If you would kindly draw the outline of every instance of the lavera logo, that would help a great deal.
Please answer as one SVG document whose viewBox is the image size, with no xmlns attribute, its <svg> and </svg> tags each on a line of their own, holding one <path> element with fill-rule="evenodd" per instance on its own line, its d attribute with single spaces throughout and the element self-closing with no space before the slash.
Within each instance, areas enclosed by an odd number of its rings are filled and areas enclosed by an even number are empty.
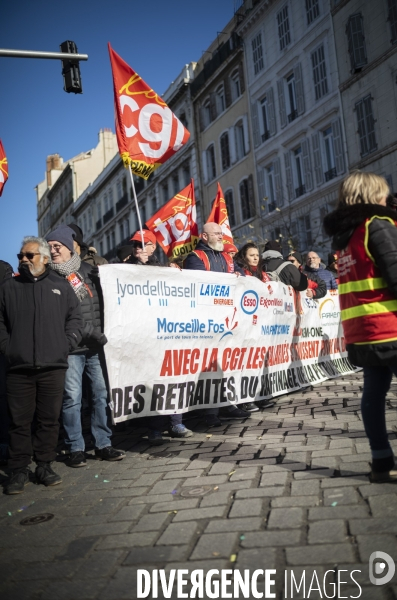
<svg viewBox="0 0 397 600">
<path fill-rule="evenodd" d="M 235 286 L 203 283 L 198 283 L 198 304 L 213 305 L 233 306 L 234 304 L 233 298 Z"/>
<path fill-rule="evenodd" d="M 241 307 L 244 313 L 251 315 L 255 313 L 258 307 L 259 301 L 258 294 L 253 290 L 248 290 L 242 295 L 241 302 Z"/>
</svg>

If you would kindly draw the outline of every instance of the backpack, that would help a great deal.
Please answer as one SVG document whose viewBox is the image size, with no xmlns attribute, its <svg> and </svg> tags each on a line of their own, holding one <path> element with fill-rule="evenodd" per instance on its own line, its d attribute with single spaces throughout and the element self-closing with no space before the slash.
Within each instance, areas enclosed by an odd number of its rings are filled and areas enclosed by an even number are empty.
<svg viewBox="0 0 397 600">
<path fill-rule="evenodd" d="M 283 261 L 280 265 L 276 270 L 272 271 L 266 271 L 266 273 L 271 281 L 277 282 L 281 282 L 280 275 L 281 272 L 286 266 L 292 264 L 288 261 Z"/>
</svg>

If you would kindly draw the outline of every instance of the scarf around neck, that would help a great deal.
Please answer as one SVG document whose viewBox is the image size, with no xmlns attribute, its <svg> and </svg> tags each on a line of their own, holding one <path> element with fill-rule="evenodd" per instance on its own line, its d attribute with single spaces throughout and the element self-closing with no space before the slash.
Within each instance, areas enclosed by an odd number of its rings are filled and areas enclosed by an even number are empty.
<svg viewBox="0 0 397 600">
<path fill-rule="evenodd" d="M 81 260 L 76 251 L 68 262 L 58 264 L 50 263 L 50 268 L 69 281 L 69 283 L 78 298 L 80 302 L 89 294 L 83 276 L 78 271 L 81 265 Z"/>
</svg>

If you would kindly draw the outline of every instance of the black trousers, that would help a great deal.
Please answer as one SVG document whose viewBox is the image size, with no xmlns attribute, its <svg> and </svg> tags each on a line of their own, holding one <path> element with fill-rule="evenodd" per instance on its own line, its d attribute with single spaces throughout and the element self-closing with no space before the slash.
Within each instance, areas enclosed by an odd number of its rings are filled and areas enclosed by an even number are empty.
<svg viewBox="0 0 397 600">
<path fill-rule="evenodd" d="M 7 376 L 7 400 L 10 418 L 10 424 L 9 437 L 10 441 L 8 467 L 13 470 L 29 466 L 32 455 L 35 461 L 50 462 L 55 460 L 59 429 L 59 419 L 62 403 L 66 369 L 36 370 L 21 370 L 9 372 Z M 36 417 L 36 427 L 32 440 L 31 426 L 35 415 Z"/>
</svg>

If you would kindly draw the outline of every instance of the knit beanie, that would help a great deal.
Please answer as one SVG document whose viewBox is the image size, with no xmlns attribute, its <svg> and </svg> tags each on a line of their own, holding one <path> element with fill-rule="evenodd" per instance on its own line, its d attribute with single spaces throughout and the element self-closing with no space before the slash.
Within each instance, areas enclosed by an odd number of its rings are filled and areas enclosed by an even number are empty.
<svg viewBox="0 0 397 600">
<path fill-rule="evenodd" d="M 292 252 L 287 256 L 291 256 L 295 258 L 300 264 L 301 266 L 303 263 L 303 259 L 301 253 L 296 251 L 297 252 Z"/>
<path fill-rule="evenodd" d="M 74 231 L 68 226 L 64 225 L 60 225 L 46 236 L 46 242 L 58 242 L 62 244 L 66 247 L 72 252 L 74 251 L 73 240 L 74 242 Z"/>
</svg>

